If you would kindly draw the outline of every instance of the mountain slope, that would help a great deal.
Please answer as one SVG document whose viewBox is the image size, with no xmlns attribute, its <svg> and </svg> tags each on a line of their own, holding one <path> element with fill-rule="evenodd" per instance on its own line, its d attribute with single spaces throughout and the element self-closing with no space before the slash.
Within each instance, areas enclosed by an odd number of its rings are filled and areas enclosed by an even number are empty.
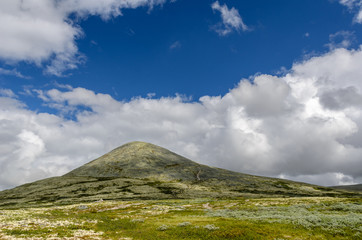
<svg viewBox="0 0 362 240">
<path fill-rule="evenodd" d="M 349 191 L 353 191 L 362 192 L 362 184 L 357 184 L 353 185 L 342 185 L 330 187 L 332 188 L 345 190 Z"/>
<path fill-rule="evenodd" d="M 347 196 L 355 194 L 339 190 L 274 178 L 260 177 L 244 174 L 199 164 L 163 148 L 148 143 L 138 142 L 133 142 L 124 145 L 62 176 L 45 179 L 0 192 L 0 208 L 53 204 L 65 204 L 89 201 L 96 201 L 102 199 L 158 199 L 181 198 L 202 198 L 206 197 L 217 198 L 260 197 L 301 196 Z"/>
<path fill-rule="evenodd" d="M 170 151 L 161 147 L 149 143 L 139 142 L 131 142 L 119 147 L 104 155 L 68 173 L 63 177 L 81 177 L 108 178 L 128 178 L 147 179 L 161 181 L 202 181 L 214 179 L 244 182 L 245 178 L 249 178 L 249 175 L 239 173 L 218 168 L 211 167 L 197 163 Z"/>
</svg>

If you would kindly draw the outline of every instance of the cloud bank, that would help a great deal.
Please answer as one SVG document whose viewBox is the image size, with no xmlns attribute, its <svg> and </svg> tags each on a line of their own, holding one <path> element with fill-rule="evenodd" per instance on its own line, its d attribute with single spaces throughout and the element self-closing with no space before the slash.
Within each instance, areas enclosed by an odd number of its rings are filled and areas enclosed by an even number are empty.
<svg viewBox="0 0 362 240">
<path fill-rule="evenodd" d="M 61 76 L 64 71 L 77 68 L 77 66 L 84 61 L 85 57 L 78 50 L 76 40 L 82 37 L 83 31 L 77 23 L 80 20 L 90 15 L 95 15 L 100 17 L 105 20 L 122 15 L 121 10 L 127 8 L 135 8 L 145 6 L 149 8 L 162 4 L 167 0 L 107 0 L 103 1 L 95 0 L 29 0 L 25 1 L 19 0 L 2 0 L 0 3 L 0 31 L 1 35 L 0 40 L 0 60 L 9 64 L 13 64 L 22 61 L 35 64 L 39 67 L 45 67 L 45 73 Z"/>
<path fill-rule="evenodd" d="M 11 90 L 5 89 L 0 90 L 0 189 L 8 188 L 20 184 L 49 176 L 60 175 L 89 161 L 128 141 L 140 140 L 154 143 L 170 149 L 201 163 L 257 175 L 276 176 L 326 185 L 331 185 L 362 182 L 362 67 L 362 49 L 350 50 L 339 48 L 323 55 L 295 64 L 285 76 L 260 75 L 250 80 L 244 79 L 224 96 L 204 96 L 195 102 L 181 96 L 158 98 L 140 97 L 127 101 L 118 101 L 107 94 L 96 93 L 85 88 L 57 87 L 49 90 L 32 89 L 33 93 L 49 107 L 59 111 L 55 114 L 32 111 Z"/>
<path fill-rule="evenodd" d="M 235 30 L 237 31 L 241 31 L 239 30 L 245 31 L 249 30 L 248 26 L 244 23 L 238 11 L 238 10 L 233 7 L 229 9 L 226 4 L 222 5 L 217 1 L 211 5 L 211 7 L 213 11 L 217 11 L 221 14 L 222 22 L 212 27 L 212 29 L 216 31 L 220 36 L 224 36 L 229 34 L 233 31 Z"/>
</svg>

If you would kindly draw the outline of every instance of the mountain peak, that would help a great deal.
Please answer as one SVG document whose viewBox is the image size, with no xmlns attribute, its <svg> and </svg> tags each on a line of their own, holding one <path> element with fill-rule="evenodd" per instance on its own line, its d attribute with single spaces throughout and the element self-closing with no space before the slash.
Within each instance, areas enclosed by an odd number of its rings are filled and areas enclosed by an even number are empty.
<svg viewBox="0 0 362 240">
<path fill-rule="evenodd" d="M 138 178 L 144 178 L 164 180 L 174 180 L 176 179 L 191 180 L 195 178 L 194 171 L 201 166 L 201 165 L 166 149 L 150 143 L 135 141 L 123 145 L 100 157 L 70 172 L 63 176 L 70 176 L 104 178 L 117 178 L 121 177 Z"/>
</svg>

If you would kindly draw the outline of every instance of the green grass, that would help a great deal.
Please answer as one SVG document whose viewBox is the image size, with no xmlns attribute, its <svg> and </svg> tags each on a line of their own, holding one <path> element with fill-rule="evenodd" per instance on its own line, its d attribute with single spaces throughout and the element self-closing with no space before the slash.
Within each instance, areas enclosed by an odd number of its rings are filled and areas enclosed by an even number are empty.
<svg viewBox="0 0 362 240">
<path fill-rule="evenodd" d="M 46 239 L 50 237 L 54 239 L 70 238 L 87 239 L 144 239 L 148 240 L 179 239 L 201 240 L 242 239 L 354 239 L 362 239 L 362 198 L 326 198 L 314 197 L 300 198 L 277 198 L 226 200 L 206 199 L 171 200 L 117 201 L 107 201 L 88 204 L 12 210 L 0 210 L 0 239 L 13 237 L 19 239 L 35 238 L 40 239 Z"/>
</svg>

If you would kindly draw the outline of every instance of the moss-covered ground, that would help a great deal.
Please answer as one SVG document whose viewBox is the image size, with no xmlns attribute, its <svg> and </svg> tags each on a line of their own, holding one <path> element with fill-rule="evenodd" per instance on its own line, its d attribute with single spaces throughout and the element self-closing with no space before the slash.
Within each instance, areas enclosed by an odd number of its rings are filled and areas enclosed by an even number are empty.
<svg viewBox="0 0 362 240">
<path fill-rule="evenodd" d="M 296 198 L 276 198 L 224 200 L 209 199 L 167 200 L 108 201 L 100 201 L 91 203 L 62 206 L 53 206 L 42 208 L 33 208 L 6 210 L 0 210 L 0 239 L 135 239 L 158 239 L 205 239 L 209 240 L 224 239 L 334 239 L 362 239 L 362 198 L 298 197 Z"/>
</svg>

